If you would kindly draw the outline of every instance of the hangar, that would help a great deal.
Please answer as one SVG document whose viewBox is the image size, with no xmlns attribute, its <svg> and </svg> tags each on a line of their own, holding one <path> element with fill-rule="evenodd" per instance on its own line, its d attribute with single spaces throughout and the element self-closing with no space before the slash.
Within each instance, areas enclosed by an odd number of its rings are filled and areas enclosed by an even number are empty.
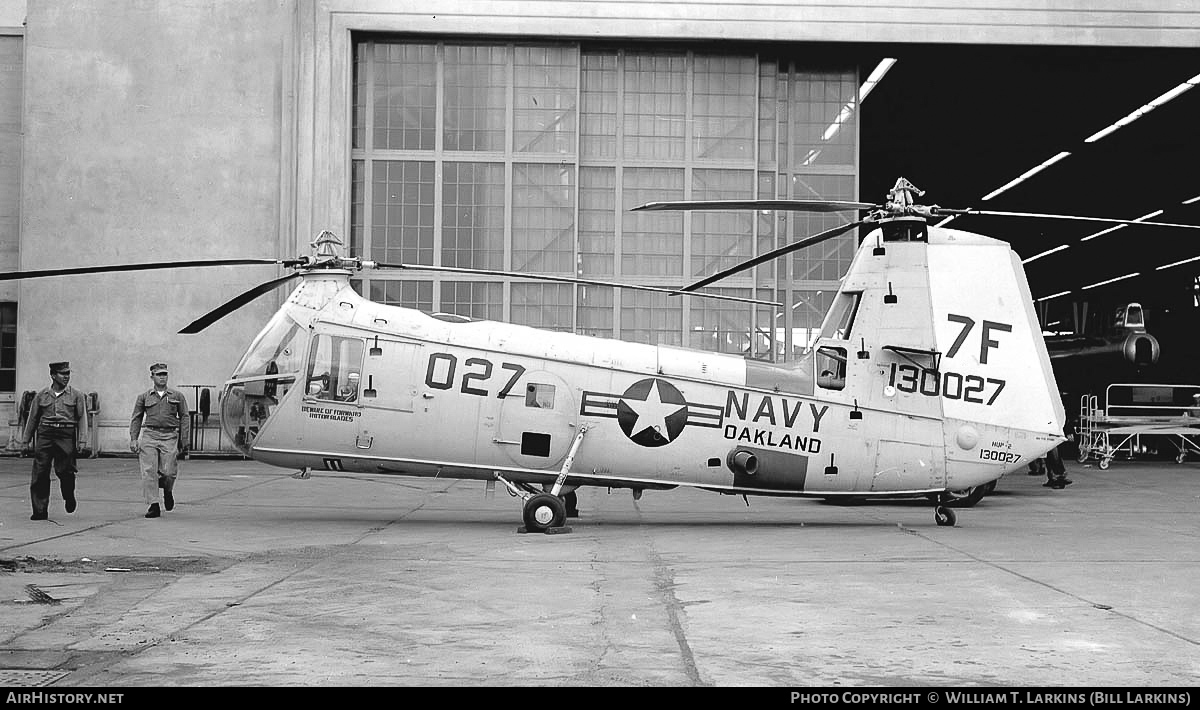
<svg viewBox="0 0 1200 710">
<path fill-rule="evenodd" d="M 1028 0 L 948 5 L 919 1 L 875 6 L 850 3 L 533 1 L 520 3 L 441 2 L 433 14 L 426 3 L 358 0 L 256 0 L 244 3 L 133 2 L 120 8 L 90 0 L 48 4 L 0 1 L 0 270 L 13 271 L 127 262 L 297 256 L 323 228 L 341 234 L 354 252 L 377 260 L 588 276 L 666 287 L 837 223 L 835 216 L 629 216 L 627 208 L 654 199 L 774 197 L 877 200 L 896 177 L 905 176 L 944 206 L 974 206 L 999 187 L 1063 152 L 1071 153 L 990 201 L 988 208 L 1132 218 L 1163 209 L 1163 220 L 1196 223 L 1197 92 L 1185 90 L 1101 140 L 1085 139 L 1200 75 L 1200 11 L 1162 0 L 1129 9 L 1114 0 L 1095 0 L 1059 10 Z M 124 449 L 131 398 L 146 385 L 146 365 L 165 360 L 190 396 L 220 384 L 284 293 L 268 295 L 195 336 L 178 335 L 181 325 L 279 271 L 255 265 L 0 282 L 0 408 L 13 422 L 20 393 L 45 386 L 47 361 L 70 360 L 77 388 L 98 393 L 98 449 Z M 732 294 L 772 295 L 788 305 L 781 311 L 669 302 L 660 297 L 502 277 L 363 275 L 362 293 L 384 302 L 571 331 L 787 359 L 795 355 L 828 306 L 826 298 L 850 263 L 854 234 L 721 286 Z M 1160 271 L 1157 267 L 1196 256 L 1190 238 L 1122 230 L 1078 243 L 1098 230 L 1075 224 L 1010 222 L 974 217 L 962 227 L 1011 240 L 1022 256 L 1071 245 L 1028 265 L 1035 296 L 1047 296 L 1046 315 L 1062 304 L 1143 301 L 1185 344 L 1176 350 L 1164 339 L 1164 366 L 1193 343 L 1197 271 L 1188 264 Z M 885 57 L 898 60 L 866 98 L 862 86 Z"/>
</svg>

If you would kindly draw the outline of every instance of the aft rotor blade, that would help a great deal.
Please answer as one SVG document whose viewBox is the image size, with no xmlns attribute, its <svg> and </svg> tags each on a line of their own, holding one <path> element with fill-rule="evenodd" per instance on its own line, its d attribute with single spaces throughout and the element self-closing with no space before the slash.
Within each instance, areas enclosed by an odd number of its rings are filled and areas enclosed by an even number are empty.
<svg viewBox="0 0 1200 710">
<path fill-rule="evenodd" d="M 676 293 L 690 292 L 714 282 L 800 249 L 817 244 L 845 233 L 865 223 L 868 220 L 861 220 L 842 225 L 760 255 L 698 281 L 681 289 Z"/>
<path fill-rule="evenodd" d="M 948 215 L 973 215 L 1019 217 L 1041 218 L 1080 221 L 1085 221 L 1138 226 L 1151 226 L 1196 229 L 1200 229 L 1200 225 L 1193 225 L 1174 223 L 1155 222 L 1144 220 L 1126 220 L 1105 218 L 1052 214 L 980 210 L 972 209 L 948 209 L 939 207 L 934 210 L 935 216 Z"/>
<path fill-rule="evenodd" d="M 707 210 L 764 210 L 814 212 L 833 212 L 877 209 L 879 205 L 868 203 L 848 201 L 753 199 L 749 200 L 668 201 L 648 203 L 632 208 L 632 211 L 684 211 Z"/>
<path fill-rule="evenodd" d="M 301 264 L 303 260 L 253 259 L 218 259 L 124 264 L 6 272 L 0 272 L 0 281 L 83 274 L 163 269 L 266 264 L 278 264 L 290 267 Z"/>
<path fill-rule="evenodd" d="M 681 295 L 678 289 L 627 284 L 562 276 L 516 273 L 507 271 L 475 269 L 458 267 L 444 267 L 398 263 L 394 264 L 382 263 L 375 263 L 375 268 L 391 268 L 416 271 L 430 271 L 479 275 L 490 275 L 513 278 L 527 279 L 600 286 L 665 293 L 669 295 Z M 780 302 L 709 293 L 690 293 L 686 295 L 699 297 L 778 307 L 783 307 Z"/>
<path fill-rule="evenodd" d="M 302 275 L 297 272 L 273 279 L 257 286 L 243 293 L 194 321 L 179 331 L 182 334 L 193 334 L 201 331 L 221 318 L 285 283 Z"/>
</svg>

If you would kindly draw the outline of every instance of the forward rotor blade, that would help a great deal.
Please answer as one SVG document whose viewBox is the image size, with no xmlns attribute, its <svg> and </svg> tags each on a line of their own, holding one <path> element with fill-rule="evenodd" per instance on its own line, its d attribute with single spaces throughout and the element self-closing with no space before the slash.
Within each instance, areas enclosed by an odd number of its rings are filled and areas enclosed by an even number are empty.
<svg viewBox="0 0 1200 710">
<path fill-rule="evenodd" d="M 216 321 L 259 297 L 273 290 L 277 287 L 293 279 L 302 276 L 297 272 L 273 279 L 257 286 L 243 293 L 194 321 L 179 331 L 182 334 L 192 334 L 200 332 Z"/>
<path fill-rule="evenodd" d="M 689 292 L 719 280 L 800 249 L 817 244 L 845 233 L 865 223 L 868 220 L 861 220 L 842 225 L 760 255 L 698 281 L 681 289 L 678 293 Z"/>
<path fill-rule="evenodd" d="M 681 295 L 678 289 L 627 284 L 562 276 L 517 273 L 505 271 L 475 269 L 456 267 L 444 267 L 421 265 L 376 263 L 375 268 L 390 268 L 415 271 L 429 271 L 481 275 L 490 275 L 515 278 L 601 286 L 664 293 L 670 295 Z M 780 307 L 782 303 L 771 301 L 718 294 L 704 293 L 689 293 L 689 295 L 706 298 Z"/>
<path fill-rule="evenodd" d="M 67 275 L 178 268 L 194 268 L 220 266 L 271 264 L 278 264 L 290 267 L 301 264 L 303 260 L 255 259 L 211 259 L 209 260 L 198 260 L 110 265 L 22 271 L 0 272 L 0 281 L 15 280 Z"/>
<path fill-rule="evenodd" d="M 948 215 L 973 215 L 1019 217 L 1041 218 L 1080 221 L 1086 221 L 1125 225 L 1170 227 L 1175 228 L 1200 229 L 1200 225 L 1193 225 L 1174 223 L 1155 222 L 1144 220 L 1125 220 L 1105 218 L 1037 213 L 994 211 L 967 209 L 948 209 L 938 207 L 935 212 L 935 216 Z"/>
<path fill-rule="evenodd" d="M 669 201 L 648 203 L 632 208 L 632 211 L 683 211 L 706 210 L 767 210 L 813 212 L 831 212 L 876 209 L 878 205 L 867 203 L 848 201 L 755 199 L 750 200 Z"/>
</svg>

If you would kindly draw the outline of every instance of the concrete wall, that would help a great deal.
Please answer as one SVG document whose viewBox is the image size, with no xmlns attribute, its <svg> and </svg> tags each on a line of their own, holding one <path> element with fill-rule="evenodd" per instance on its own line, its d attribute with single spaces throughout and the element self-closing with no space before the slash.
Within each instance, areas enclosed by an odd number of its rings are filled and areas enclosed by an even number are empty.
<svg viewBox="0 0 1200 710">
<path fill-rule="evenodd" d="M 312 7 L 317 16 L 362 15 L 360 20 L 345 18 L 341 21 L 353 24 L 380 22 L 402 31 L 593 37 L 720 39 L 794 41 L 1133 46 L 1193 47 L 1200 45 L 1200 4 L 1190 0 L 897 0 L 691 0 L 683 3 L 652 0 L 439 0 L 319 0 L 299 4 Z"/>
<path fill-rule="evenodd" d="M 22 194 L 20 267 L 24 270 L 135 262 L 278 256 L 282 125 L 286 96 L 284 43 L 292 29 L 293 7 L 274 0 L 202 3 L 162 0 L 121 3 L 82 1 L 30 3 L 26 35 L 25 137 Z M 281 273 L 274 265 L 185 269 L 22 280 L 19 291 L 18 392 L 48 385 L 48 361 L 70 360 L 75 387 L 100 393 L 105 450 L 126 450 L 128 418 L 136 392 L 149 387 L 148 365 L 159 360 L 171 363 L 172 384 L 218 384 L 227 378 L 255 332 L 280 302 L 268 296 L 197 335 L 176 334 L 188 322 L 246 289 Z"/>
<path fill-rule="evenodd" d="M 25 19 L 27 0 L 0 0 L 0 32 L 2 32 L 7 28 L 21 28 Z"/>
</svg>

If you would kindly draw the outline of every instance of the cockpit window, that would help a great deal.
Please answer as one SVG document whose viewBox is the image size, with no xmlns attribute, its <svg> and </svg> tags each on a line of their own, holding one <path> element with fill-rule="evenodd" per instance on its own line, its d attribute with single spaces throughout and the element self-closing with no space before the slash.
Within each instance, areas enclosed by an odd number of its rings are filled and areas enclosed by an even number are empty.
<svg viewBox="0 0 1200 710">
<path fill-rule="evenodd" d="M 1114 317 L 1114 324 L 1118 327 L 1140 327 L 1144 325 L 1143 311 L 1140 304 L 1127 304 L 1129 305 L 1118 308 Z"/>
<path fill-rule="evenodd" d="M 849 339 L 859 303 L 861 299 L 861 292 L 841 292 L 837 297 L 826 317 L 822 327 L 821 337 L 842 340 Z"/>
<path fill-rule="evenodd" d="M 845 348 L 824 346 L 817 349 L 815 361 L 817 376 L 817 385 L 823 389 L 840 390 L 845 387 L 847 352 Z"/>
<path fill-rule="evenodd" d="M 286 313 L 282 311 L 274 316 L 272 320 L 263 330 L 234 372 L 233 378 L 237 378 L 277 373 L 295 376 L 300 371 L 304 330 Z"/>
<path fill-rule="evenodd" d="M 364 346 L 362 339 L 323 335 L 318 335 L 313 338 L 310 350 L 305 392 L 307 396 L 323 400 L 353 402 L 358 398 Z"/>
</svg>

